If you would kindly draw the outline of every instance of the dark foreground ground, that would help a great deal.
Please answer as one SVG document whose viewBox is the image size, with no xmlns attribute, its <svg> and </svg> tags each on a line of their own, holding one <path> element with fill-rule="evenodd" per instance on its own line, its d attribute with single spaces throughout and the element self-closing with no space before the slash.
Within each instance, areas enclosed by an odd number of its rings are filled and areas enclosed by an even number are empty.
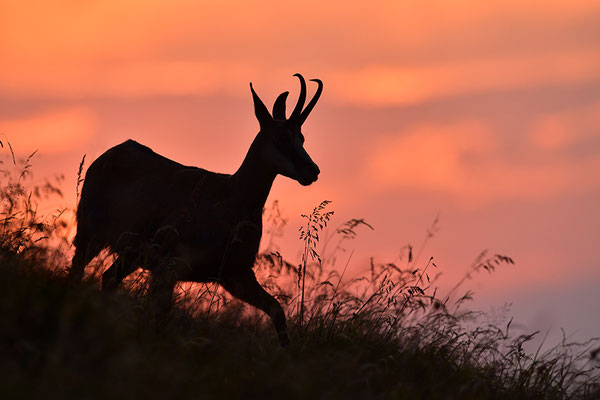
<svg viewBox="0 0 600 400">
<path fill-rule="evenodd" d="M 177 308 L 167 319 L 157 322 L 148 310 L 144 295 L 123 291 L 109 295 L 102 294 L 93 280 L 78 286 L 69 285 L 61 274 L 38 267 L 35 259 L 5 254 L 0 265 L 0 399 L 108 399 L 135 398 L 158 399 L 198 398 L 357 399 L 560 399 L 565 398 L 598 399 L 600 395 L 594 376 L 575 369 L 575 362 L 557 354 L 543 357 L 523 354 L 518 341 L 511 342 L 499 332 L 482 334 L 458 330 L 447 318 L 425 319 L 419 324 L 396 326 L 397 335 L 386 329 L 377 329 L 388 323 L 373 309 L 362 316 L 362 311 L 352 318 L 336 318 L 334 313 L 313 314 L 302 330 L 293 317 L 291 321 L 292 345 L 286 349 L 281 348 L 269 323 L 261 316 L 242 310 L 238 303 L 232 302 L 215 313 L 191 312 Z M 504 347 L 504 355 L 491 353 Z"/>
</svg>

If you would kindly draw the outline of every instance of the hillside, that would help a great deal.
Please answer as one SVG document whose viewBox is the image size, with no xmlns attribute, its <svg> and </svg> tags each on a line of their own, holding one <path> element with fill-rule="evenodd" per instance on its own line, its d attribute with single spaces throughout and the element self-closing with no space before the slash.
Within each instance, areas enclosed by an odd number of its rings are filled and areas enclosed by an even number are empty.
<svg viewBox="0 0 600 400">
<path fill-rule="evenodd" d="M 298 266 L 288 263 L 276 252 L 264 252 L 257 260 L 257 273 L 263 285 L 283 303 L 289 320 L 292 344 L 282 349 L 267 318 L 224 294 L 212 285 L 181 286 L 174 311 L 158 322 L 148 306 L 143 274 L 113 295 L 99 292 L 97 274 L 90 274 L 82 284 L 74 285 L 65 278 L 69 260 L 60 214 L 42 217 L 36 213 L 35 198 L 60 193 L 54 186 L 28 187 L 22 175 L 2 186 L 2 211 L 0 229 L 0 399 L 234 398 L 347 399 L 381 398 L 414 399 L 600 399 L 595 349 L 598 342 L 575 344 L 563 343 L 544 353 L 527 354 L 522 346 L 535 335 L 513 336 L 510 325 L 498 327 L 489 324 L 485 315 L 466 310 L 463 306 L 470 296 L 438 298 L 430 272 L 435 263 L 413 261 L 412 248 L 407 247 L 402 265 L 372 263 L 369 276 L 344 282 L 343 273 L 321 258 L 318 233 L 329 220 L 328 201 L 315 208 L 301 234 L 306 250 L 298 272 Z M 513 262 L 508 256 L 481 254 L 472 267 L 471 273 Z M 366 222 L 353 219 L 335 229 L 337 244 L 352 237 Z M 281 221 L 271 220 L 273 230 Z"/>
</svg>

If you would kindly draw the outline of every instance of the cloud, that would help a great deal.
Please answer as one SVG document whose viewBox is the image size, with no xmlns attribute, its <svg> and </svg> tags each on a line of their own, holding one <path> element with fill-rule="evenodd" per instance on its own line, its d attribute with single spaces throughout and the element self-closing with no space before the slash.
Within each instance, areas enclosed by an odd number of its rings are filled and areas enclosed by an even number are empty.
<svg viewBox="0 0 600 400">
<path fill-rule="evenodd" d="M 381 1 L 366 9 L 345 4 L 309 2 L 301 8 L 265 2 L 259 6 L 239 1 L 205 2 L 175 1 L 168 4 L 155 0 L 128 0 L 120 2 L 37 2 L 34 13 L 29 3 L 14 2 L 4 6 L 0 24 L 0 52 L 3 56 L 0 90 L 4 96 L 62 98 L 182 95 L 245 94 L 249 79 L 277 87 L 295 71 L 322 77 L 326 83 L 326 97 L 332 101 L 372 107 L 414 103 L 468 93 L 589 81 L 600 77 L 596 28 L 599 9 L 595 1 L 581 1 L 571 4 L 550 1 L 541 6 L 517 1 L 461 2 L 462 6 L 445 2 L 420 3 Z"/>
<path fill-rule="evenodd" d="M 460 124 L 450 125 L 423 125 L 415 127 L 408 132 L 404 132 L 381 140 L 373 148 L 367 162 L 367 170 L 372 182 L 381 187 L 406 186 L 431 189 L 458 191 L 464 186 L 464 177 L 465 173 L 463 160 L 473 155 L 477 157 L 488 153 L 495 146 L 491 135 L 483 124 L 476 122 L 465 122 Z"/>
<path fill-rule="evenodd" d="M 366 160 L 364 182 L 370 182 L 371 189 L 377 192 L 395 190 L 399 188 L 433 191 L 450 195 L 467 205 L 476 205 L 500 199 L 517 199 L 534 200 L 579 191 L 584 191 L 597 187 L 600 180 L 600 154 L 594 153 L 585 157 L 568 157 L 568 148 L 563 148 L 564 155 L 547 154 L 546 149 L 568 145 L 571 139 L 565 135 L 565 131 L 578 128 L 572 125 L 543 132 L 545 136 L 540 140 L 540 126 L 534 124 L 529 135 L 532 141 L 525 140 L 524 147 L 515 149 L 509 142 L 503 143 L 501 135 L 495 134 L 483 123 L 474 120 L 452 124 L 423 124 L 381 139 L 373 145 Z"/>
<path fill-rule="evenodd" d="M 573 52 L 541 56 L 530 56 L 462 61 L 432 66 L 406 67 L 390 64 L 374 64 L 356 68 L 327 69 L 318 74 L 326 82 L 326 96 L 329 102 L 364 107 L 384 107 L 416 104 L 437 99 L 484 93 L 492 91 L 506 91 L 558 85 L 572 85 L 600 80 L 600 65 L 596 51 L 573 51 Z M 106 65 L 90 65 L 83 68 L 71 65 L 61 66 L 48 61 L 46 69 L 40 71 L 37 66 L 29 71 L 26 65 L 5 65 L 0 83 L 0 87 L 6 95 L 33 97 L 76 98 L 95 97 L 122 97 L 196 95 L 224 95 L 235 96 L 246 95 L 248 82 L 252 80 L 263 89 L 272 90 L 290 85 L 291 69 L 280 66 L 272 66 L 266 69 L 252 62 L 233 63 L 214 61 L 175 61 L 154 60 L 145 62 L 131 62 Z"/>
<path fill-rule="evenodd" d="M 595 102 L 580 108 L 568 109 L 553 113 L 541 115 L 532 124 L 529 134 L 529 139 L 534 146 L 542 150 L 567 152 L 571 148 L 578 145 L 588 145 L 595 140 L 600 148 L 600 102 Z"/>
<path fill-rule="evenodd" d="M 81 107 L 71 107 L 48 110 L 21 118 L 0 120 L 0 131 L 3 135 L 3 140 L 8 140 L 17 154 L 30 153 L 38 149 L 41 153 L 65 153 L 84 146 L 94 133 L 96 125 L 95 117 L 89 109 Z"/>
<path fill-rule="evenodd" d="M 44 97 L 74 99 L 90 97 L 109 97 L 118 98 L 150 96 L 205 95 L 240 93 L 248 84 L 246 78 L 253 74 L 246 72 L 249 68 L 237 65 L 220 65 L 215 63 L 186 61 L 153 61 L 142 63 L 128 63 L 104 66 L 96 65 L 83 68 L 71 66 L 53 66 L 50 61 L 47 71 L 32 71 L 24 81 L 24 71 L 17 66 L 6 70 L 4 82 L 0 81 L 0 86 L 6 94 L 11 94 L 21 97 Z"/>
<path fill-rule="evenodd" d="M 330 89 L 338 101 L 370 107 L 414 104 L 436 99 L 453 97 L 461 95 L 568 84 L 576 84 L 600 79 L 600 65 L 597 51 L 574 51 L 558 54 L 470 60 L 432 66 L 410 67 L 403 67 L 391 65 L 373 65 L 358 69 L 337 72 L 337 79 L 329 83 Z"/>
</svg>

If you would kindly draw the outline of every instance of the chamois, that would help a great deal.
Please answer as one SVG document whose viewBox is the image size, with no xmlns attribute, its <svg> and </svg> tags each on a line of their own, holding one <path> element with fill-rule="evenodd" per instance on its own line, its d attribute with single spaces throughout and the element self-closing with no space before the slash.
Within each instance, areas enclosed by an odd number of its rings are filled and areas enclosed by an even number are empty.
<svg viewBox="0 0 600 400">
<path fill-rule="evenodd" d="M 96 159 L 87 170 L 77 211 L 77 233 L 73 243 L 76 248 L 69 275 L 75 282 L 82 279 L 85 266 L 106 247 L 118 257 L 102 276 L 102 291 L 113 291 L 125 277 L 140 267 L 150 271 L 149 295 L 161 310 L 168 311 L 171 306 L 174 287 L 177 281 L 217 282 L 235 297 L 261 310 L 270 316 L 282 345 L 289 343 L 284 312 L 278 301 L 265 291 L 257 281 L 253 269 L 262 233 L 262 212 L 275 177 L 280 174 L 295 180 L 305 187 L 316 181 L 320 171 L 303 147 L 304 140 L 301 127 L 322 94 L 323 84 L 319 79 L 313 79 L 319 86 L 305 109 L 306 83 L 301 74 L 294 74 L 300 81 L 299 99 L 290 117 L 286 118 L 287 91 L 276 97 L 272 116 L 250 84 L 255 113 L 260 129 L 239 169 L 232 175 L 211 172 L 200 168 L 179 164 L 132 140 L 128 140 L 108 150 Z"/>
</svg>

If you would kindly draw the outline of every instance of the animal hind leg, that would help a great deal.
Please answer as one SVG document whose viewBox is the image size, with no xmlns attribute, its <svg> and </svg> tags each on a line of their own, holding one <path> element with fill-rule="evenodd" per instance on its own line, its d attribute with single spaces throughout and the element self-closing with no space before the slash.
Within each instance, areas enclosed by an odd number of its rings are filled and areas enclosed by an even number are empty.
<svg viewBox="0 0 600 400">
<path fill-rule="evenodd" d="M 135 267 L 136 258 L 138 257 L 136 253 L 132 252 L 125 252 L 120 254 L 110 267 L 102 274 L 102 291 L 114 291 L 126 276 L 132 273 Z"/>
<path fill-rule="evenodd" d="M 158 327 L 162 321 L 164 321 L 172 306 L 174 288 L 177 281 L 177 277 L 175 271 L 168 265 L 166 265 L 166 262 L 162 262 L 153 269 L 151 273 L 149 288 L 149 296 L 151 309 L 156 319 L 156 326 Z"/>
<path fill-rule="evenodd" d="M 259 309 L 269 315 L 275 327 L 281 346 L 286 347 L 289 343 L 289 339 L 287 331 L 286 320 L 285 314 L 279 302 L 265 290 L 258 282 L 252 270 L 248 270 L 238 274 L 230 278 L 223 279 L 221 283 L 223 287 L 235 297 Z"/>
</svg>

